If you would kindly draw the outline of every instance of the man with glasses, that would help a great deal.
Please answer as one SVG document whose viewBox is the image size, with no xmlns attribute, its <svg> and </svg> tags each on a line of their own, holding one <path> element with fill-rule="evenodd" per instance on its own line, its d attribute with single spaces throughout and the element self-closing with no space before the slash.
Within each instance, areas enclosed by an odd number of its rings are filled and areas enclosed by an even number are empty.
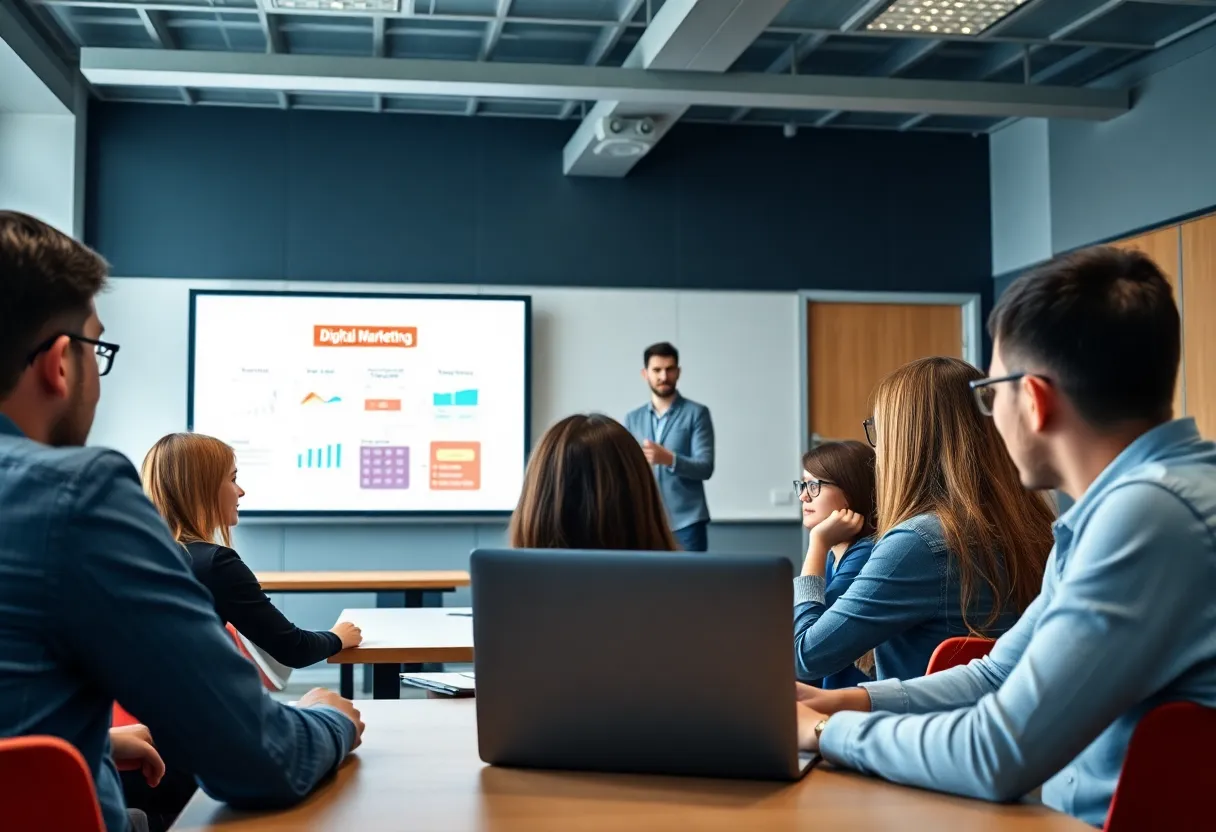
<svg viewBox="0 0 1216 832">
<path fill-rule="evenodd" d="M 1043 802 L 1098 827 L 1104 823 L 1132 733 L 1145 713 L 1165 701 L 1186 700 L 1216 708 L 1216 444 L 1200 439 L 1193 419 L 1170 420 L 1180 352 L 1180 320 L 1169 285 L 1157 266 L 1142 253 L 1100 247 L 1057 259 L 1016 281 L 1001 298 L 988 324 L 995 344 L 989 378 L 972 383 L 978 407 L 993 418 L 1027 489 L 1059 489 L 1076 501 L 1055 525 L 1056 545 L 1046 567 L 1041 595 L 984 659 L 921 679 L 880 681 L 842 692 L 800 691 L 800 741 L 834 763 L 904 783 L 992 800 L 1016 799 L 1042 785 Z"/>
<path fill-rule="evenodd" d="M 112 705 L 117 700 L 148 727 L 157 746 L 176 766 L 196 774 L 210 794 L 239 806 L 268 808 L 298 801 L 334 769 L 359 741 L 363 726 L 352 704 L 327 691 L 310 691 L 295 709 L 272 701 L 262 688 L 257 668 L 238 653 L 215 613 L 210 596 L 193 577 L 184 554 L 142 491 L 135 469 L 123 456 L 111 451 L 84 447 L 100 396 L 100 378 L 110 371 L 119 346 L 105 341 L 93 300 L 106 282 L 107 264 L 89 249 L 32 217 L 0 210 L 0 667 L 0 736 L 56 735 L 77 747 L 90 767 L 108 832 L 120 832 L 130 825 L 109 741 Z"/>
</svg>

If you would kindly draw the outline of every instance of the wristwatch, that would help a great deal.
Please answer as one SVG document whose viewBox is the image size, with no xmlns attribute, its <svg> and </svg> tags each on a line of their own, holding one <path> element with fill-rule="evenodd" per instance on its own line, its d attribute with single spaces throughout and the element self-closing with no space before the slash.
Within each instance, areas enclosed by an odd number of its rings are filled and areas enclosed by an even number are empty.
<svg viewBox="0 0 1216 832">
<path fill-rule="evenodd" d="M 819 742 L 823 731 L 827 724 L 830 717 L 826 717 L 818 722 L 814 727 L 814 734 L 817 742 Z"/>
</svg>

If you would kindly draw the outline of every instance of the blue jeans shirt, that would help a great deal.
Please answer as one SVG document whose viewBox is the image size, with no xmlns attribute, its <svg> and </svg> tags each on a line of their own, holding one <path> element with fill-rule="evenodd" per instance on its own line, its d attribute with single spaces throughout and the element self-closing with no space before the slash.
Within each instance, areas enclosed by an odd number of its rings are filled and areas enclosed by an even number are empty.
<svg viewBox="0 0 1216 832">
<path fill-rule="evenodd" d="M 47 734 L 63 738 L 79 749 L 93 775 L 107 831 L 127 832 L 128 820 L 118 774 L 110 757 L 109 728 L 115 699 L 150 728 L 155 744 L 182 769 L 197 773 L 202 788 L 214 797 L 241 808 L 274 808 L 298 801 L 339 764 L 355 741 L 354 725 L 331 708 L 300 709 L 276 703 L 263 690 L 256 667 L 238 653 L 215 613 L 209 593 L 193 578 L 184 553 L 143 493 L 134 467 L 118 453 L 92 448 L 52 449 L 24 438 L 9 419 L 0 415 L 0 736 Z"/>
<path fill-rule="evenodd" d="M 804 682 L 820 679 L 842 671 L 873 648 L 877 679 L 923 676 L 933 651 L 946 638 L 970 634 L 962 615 L 960 581 L 944 540 L 938 518 L 928 514 L 914 517 L 887 532 L 873 547 L 867 560 L 842 594 L 833 601 L 827 594 L 824 578 L 809 576 L 795 578 L 795 656 L 797 677 Z M 977 627 L 986 622 L 992 610 L 992 593 L 985 587 L 977 588 L 967 617 Z M 1017 612 L 1007 607 L 987 633 L 995 636 L 1004 632 L 1017 620 Z"/>
<path fill-rule="evenodd" d="M 1162 702 L 1185 699 L 1216 708 L 1216 444 L 1200 439 L 1193 419 L 1182 419 L 1154 428 L 1129 445 L 1055 524 L 1056 545 L 1049 559 L 1040 596 L 986 658 L 921 679 L 881 681 L 867 685 L 874 713 L 844 712 L 831 716 L 821 736 L 821 753 L 833 762 L 899 782 L 992 800 L 1016 799 L 1042 785 L 1044 803 L 1096 826 L 1103 826 L 1132 733 L 1143 714 Z"/>
</svg>

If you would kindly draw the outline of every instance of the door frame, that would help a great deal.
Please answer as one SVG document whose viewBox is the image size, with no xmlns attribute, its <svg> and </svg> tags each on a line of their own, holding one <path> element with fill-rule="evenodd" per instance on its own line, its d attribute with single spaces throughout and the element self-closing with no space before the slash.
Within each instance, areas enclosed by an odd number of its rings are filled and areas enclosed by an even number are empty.
<svg viewBox="0 0 1216 832">
<path fill-rule="evenodd" d="M 963 359 L 982 371 L 983 349 L 981 314 L 982 295 L 975 293 L 888 292 L 799 290 L 797 297 L 799 305 L 800 437 L 806 445 L 810 440 L 808 402 L 809 398 L 808 379 L 809 365 L 807 303 L 893 304 L 906 305 L 945 305 L 960 306 L 961 312 Z M 806 446 L 800 452 L 805 452 Z"/>
</svg>

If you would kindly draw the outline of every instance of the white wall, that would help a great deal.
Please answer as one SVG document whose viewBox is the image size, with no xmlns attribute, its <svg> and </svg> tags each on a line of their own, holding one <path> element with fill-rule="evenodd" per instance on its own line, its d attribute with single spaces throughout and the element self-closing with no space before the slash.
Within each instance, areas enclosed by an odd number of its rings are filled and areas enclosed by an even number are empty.
<svg viewBox="0 0 1216 832">
<path fill-rule="evenodd" d="M 240 288 L 307 291 L 456 292 L 532 295 L 533 299 L 533 441 L 549 424 L 573 412 L 600 411 L 619 419 L 648 398 L 648 391 L 640 375 L 643 347 L 658 340 L 671 340 L 681 350 L 682 392 L 710 407 L 717 431 L 717 466 L 707 488 L 711 513 L 716 521 L 797 520 L 788 482 L 796 476 L 801 453 L 798 302 L 796 294 L 680 291 L 376 285 L 117 279 L 97 304 L 109 337 L 122 346 L 114 371 L 107 378 L 91 441 L 118 449 L 138 464 L 152 443 L 162 435 L 185 428 L 188 299 L 190 288 Z"/>
<path fill-rule="evenodd" d="M 1049 123 L 1043 119 L 1025 119 L 995 134 L 989 139 L 993 274 L 998 275 L 1050 257 L 1052 252 L 1049 150 Z"/>
<path fill-rule="evenodd" d="M 76 237 L 84 231 L 79 226 L 78 193 L 76 172 L 84 157 L 77 152 L 77 119 L 71 115 L 55 115 L 0 113 L 0 208 L 28 213 Z"/>
</svg>

